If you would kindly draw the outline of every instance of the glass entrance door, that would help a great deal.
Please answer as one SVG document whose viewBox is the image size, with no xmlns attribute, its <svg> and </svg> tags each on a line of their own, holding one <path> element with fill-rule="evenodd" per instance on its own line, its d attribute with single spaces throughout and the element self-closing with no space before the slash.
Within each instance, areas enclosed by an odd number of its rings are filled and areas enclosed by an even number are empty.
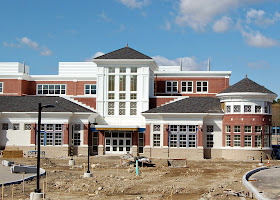
<svg viewBox="0 0 280 200">
<path fill-rule="evenodd" d="M 126 154 L 127 152 L 131 153 L 131 145 L 132 141 L 131 136 L 132 135 L 131 132 L 105 132 L 105 154 Z"/>
</svg>

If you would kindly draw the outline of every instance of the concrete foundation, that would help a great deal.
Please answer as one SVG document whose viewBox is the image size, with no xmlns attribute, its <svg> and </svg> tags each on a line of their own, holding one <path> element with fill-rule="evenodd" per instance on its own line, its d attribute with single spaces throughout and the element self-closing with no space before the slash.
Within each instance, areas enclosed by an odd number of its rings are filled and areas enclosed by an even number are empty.
<svg viewBox="0 0 280 200">
<path fill-rule="evenodd" d="M 44 197 L 45 199 L 45 194 L 43 193 L 39 193 L 31 192 L 30 195 L 30 200 L 39 200 L 43 198 Z"/>
<path fill-rule="evenodd" d="M 91 173 L 84 173 L 84 177 L 87 178 L 93 177 L 93 174 Z"/>
<path fill-rule="evenodd" d="M 74 166 L 75 164 L 75 160 L 69 160 L 69 166 Z"/>
</svg>

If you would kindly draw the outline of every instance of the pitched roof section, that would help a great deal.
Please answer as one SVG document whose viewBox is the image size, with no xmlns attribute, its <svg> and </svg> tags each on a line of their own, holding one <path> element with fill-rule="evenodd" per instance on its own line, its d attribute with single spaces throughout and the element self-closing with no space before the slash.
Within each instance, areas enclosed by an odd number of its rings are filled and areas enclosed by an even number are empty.
<svg viewBox="0 0 280 200">
<path fill-rule="evenodd" d="M 127 46 L 123 48 L 122 48 L 106 54 L 95 58 L 96 59 L 152 59 L 152 58 L 137 51 Z"/>
<path fill-rule="evenodd" d="M 266 93 L 269 93 L 276 94 L 271 91 L 267 89 L 263 86 L 262 86 L 257 83 L 246 77 L 246 78 L 243 79 L 235 84 L 231 86 L 219 93 L 219 94 L 224 93 L 230 93 L 243 92 L 247 93 L 246 92 Z"/>
<path fill-rule="evenodd" d="M 219 99 L 211 97 L 190 97 L 172 103 L 155 108 L 149 110 L 142 113 L 223 113 Z"/>
<path fill-rule="evenodd" d="M 54 105 L 55 107 L 46 108 L 41 111 L 44 112 L 83 112 L 94 113 L 94 112 L 90 110 L 61 97 L 49 96 L 0 96 L 0 112 L 37 112 L 38 110 L 38 104 L 40 103 L 43 105 Z"/>
</svg>

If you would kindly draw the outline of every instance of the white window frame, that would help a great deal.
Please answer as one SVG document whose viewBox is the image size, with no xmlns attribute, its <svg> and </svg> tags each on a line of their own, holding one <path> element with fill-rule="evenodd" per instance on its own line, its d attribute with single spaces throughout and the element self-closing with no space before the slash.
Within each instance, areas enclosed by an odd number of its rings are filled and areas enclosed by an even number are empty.
<svg viewBox="0 0 280 200">
<path fill-rule="evenodd" d="M 252 113 L 252 106 L 250 105 L 244 105 L 244 113 Z M 248 112 L 248 110 L 249 110 L 249 111 Z"/>
<path fill-rule="evenodd" d="M 214 147 L 214 135 L 212 134 L 207 134 L 206 137 L 206 142 L 207 142 L 206 146 L 207 148 L 211 148 Z"/>
<path fill-rule="evenodd" d="M 261 142 L 262 138 L 261 140 L 261 135 L 255 135 L 255 147 L 261 147 L 261 146 L 262 140 Z"/>
<path fill-rule="evenodd" d="M 96 85 L 97 84 L 84 84 L 84 95 L 96 95 L 97 90 Z M 91 91 L 95 91 L 95 93 L 91 93 Z M 89 89 L 86 89 L 87 86 L 89 86 Z M 89 94 L 86 93 L 86 91 L 89 91 Z M 95 85 L 95 89 L 91 87 L 94 87 Z"/>
<path fill-rule="evenodd" d="M 241 147 L 241 135 L 235 134 L 237 135 L 233 135 L 233 147 Z M 239 136 L 239 137 L 238 141 L 237 138 L 235 137 Z M 238 144 L 240 145 L 235 145 Z"/>
<path fill-rule="evenodd" d="M 137 102 L 130 102 L 130 115 L 137 115 Z"/>
<path fill-rule="evenodd" d="M 157 124 L 154 124 L 153 127 L 153 132 L 160 132 L 161 130 L 161 125 Z M 158 130 L 158 128 L 159 128 L 159 129 Z"/>
<path fill-rule="evenodd" d="M 231 125 L 226 125 L 225 128 L 225 132 L 227 133 L 231 133 Z"/>
<path fill-rule="evenodd" d="M 264 133 L 269 133 L 269 125 L 265 125 L 264 128 Z"/>
<path fill-rule="evenodd" d="M 252 135 L 244 135 L 244 147 L 252 147 Z M 249 138 L 251 139 L 248 139 Z"/>
<path fill-rule="evenodd" d="M 244 133 L 252 133 L 252 126 L 246 126 L 248 125 L 244 126 Z"/>
<path fill-rule="evenodd" d="M 196 93 L 208 93 L 209 89 L 209 86 L 208 81 L 203 81 L 196 81 Z M 203 91 L 203 87 L 206 87 L 202 85 L 204 84 L 202 83 L 206 82 L 207 84 L 207 91 Z M 201 91 L 198 91 L 198 87 L 201 87 Z M 201 84 L 201 86 L 198 86 L 198 83 L 200 82 Z"/>
<path fill-rule="evenodd" d="M 233 132 L 236 133 L 240 133 L 241 131 L 241 126 L 239 125 L 234 125 L 233 128 Z M 239 131 L 235 131 L 235 127 L 236 128 L 239 127 Z"/>
<path fill-rule="evenodd" d="M 153 133 L 153 147 L 160 147 L 161 145 L 161 134 L 159 133 Z M 157 136 L 157 138 L 154 137 Z"/>
<path fill-rule="evenodd" d="M 227 134 L 226 136 L 225 134 L 225 146 L 227 147 L 231 147 L 231 135 Z"/>
<path fill-rule="evenodd" d="M 262 129 L 262 126 L 258 125 L 256 126 L 255 127 L 255 133 L 261 133 Z M 258 132 L 256 127 L 260 127 L 259 131 Z"/>
<path fill-rule="evenodd" d="M 240 113 L 241 111 L 241 105 L 234 105 L 233 108 L 233 113 Z M 235 108 L 236 109 L 239 108 L 239 112 L 238 109 L 236 112 Z"/>
<path fill-rule="evenodd" d="M 115 102 L 107 102 L 107 114 L 111 116 L 111 115 L 114 116 L 115 114 Z M 113 107 L 109 108 L 109 104 L 112 105 L 113 105 Z"/>
<path fill-rule="evenodd" d="M 197 134 L 188 134 L 188 144 L 187 142 L 188 146 L 187 144 L 188 148 L 196 148 L 197 146 Z M 194 142 L 194 146 L 190 147 L 190 143 L 193 142 Z M 194 136 L 194 140 L 190 140 L 190 136 Z"/>
<path fill-rule="evenodd" d="M 67 84 L 41 84 L 37 84 L 36 87 L 36 95 L 49 96 L 65 95 L 67 95 Z M 50 91 L 49 86 L 52 85 L 54 86 L 54 93 L 55 94 L 49 94 L 49 89 Z M 44 89 L 43 89 L 45 85 L 47 85 L 48 87 L 48 94 L 43 94 Z M 55 93 L 56 90 L 59 90 L 57 89 L 55 89 L 55 86 L 57 85 L 61 86 L 60 87 L 59 92 L 60 90 L 60 93 L 58 94 Z M 39 94 L 38 91 L 39 86 L 42 86 L 42 94 Z M 63 95 L 61 92 L 63 90 L 65 90 L 65 92 Z M 65 89 L 62 89 L 62 86 L 65 86 Z"/>
<path fill-rule="evenodd" d="M 181 81 L 181 93 L 193 93 L 193 87 L 193 81 Z M 186 89 L 186 91 L 183 91 L 183 87 L 187 88 Z M 191 87 L 191 91 L 188 91 L 188 88 Z M 192 85 L 190 86 L 188 86 L 188 83 L 191 83 Z M 186 86 L 183 86 L 183 83 L 186 83 Z"/>
<path fill-rule="evenodd" d="M 255 113 L 261 113 L 262 113 L 262 106 L 260 105 L 255 105 Z M 260 108 L 260 110 L 258 110 L 258 112 L 257 111 L 257 108 Z"/>
<path fill-rule="evenodd" d="M 267 135 L 264 135 L 264 147 L 269 147 L 269 137 L 271 136 Z"/>
<path fill-rule="evenodd" d="M 166 88 L 166 93 L 178 93 L 178 81 L 167 81 L 165 83 Z M 176 89 L 177 87 L 176 91 L 173 90 L 173 86 L 174 88 L 173 84 L 176 83 Z M 167 88 L 170 87 L 171 87 L 171 91 L 168 91 Z M 167 84 L 170 82 L 171 84 L 171 86 L 167 86 Z"/>
<path fill-rule="evenodd" d="M 74 132 L 73 137 L 73 145 L 76 146 L 80 146 L 81 144 L 81 133 L 79 132 Z M 78 136 L 80 137 L 75 137 Z"/>
<path fill-rule="evenodd" d="M 226 113 L 231 113 L 231 105 L 226 105 Z M 228 109 L 229 107 L 229 111 Z"/>
<path fill-rule="evenodd" d="M 3 94 L 4 84 L 3 82 L 0 82 L 0 94 Z"/>
<path fill-rule="evenodd" d="M 213 133 L 214 131 L 214 125 L 207 125 L 206 128 L 207 133 Z M 211 130 L 212 128 L 212 132 Z"/>
</svg>

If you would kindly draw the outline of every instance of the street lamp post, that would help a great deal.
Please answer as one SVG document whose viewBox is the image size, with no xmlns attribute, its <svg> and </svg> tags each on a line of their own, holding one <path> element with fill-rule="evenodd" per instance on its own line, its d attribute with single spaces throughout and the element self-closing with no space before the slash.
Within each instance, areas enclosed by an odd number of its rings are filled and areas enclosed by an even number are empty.
<svg viewBox="0 0 280 200">
<path fill-rule="evenodd" d="M 84 177 L 91 177 L 92 176 L 92 172 L 91 174 L 89 166 L 90 160 L 90 147 L 89 143 L 90 139 L 90 126 L 93 125 L 94 125 L 94 126 L 98 124 L 94 122 L 95 123 L 90 123 L 89 121 L 88 126 L 88 168 L 87 173 L 84 174 Z"/>
<path fill-rule="evenodd" d="M 38 112 L 38 120 L 37 137 L 37 188 L 35 189 L 35 193 L 41 193 L 40 184 L 39 186 L 40 182 L 40 140 L 41 124 L 41 113 L 43 108 L 45 108 L 56 107 L 53 105 L 43 105 L 42 107 L 41 103 L 39 103 Z"/>
</svg>

